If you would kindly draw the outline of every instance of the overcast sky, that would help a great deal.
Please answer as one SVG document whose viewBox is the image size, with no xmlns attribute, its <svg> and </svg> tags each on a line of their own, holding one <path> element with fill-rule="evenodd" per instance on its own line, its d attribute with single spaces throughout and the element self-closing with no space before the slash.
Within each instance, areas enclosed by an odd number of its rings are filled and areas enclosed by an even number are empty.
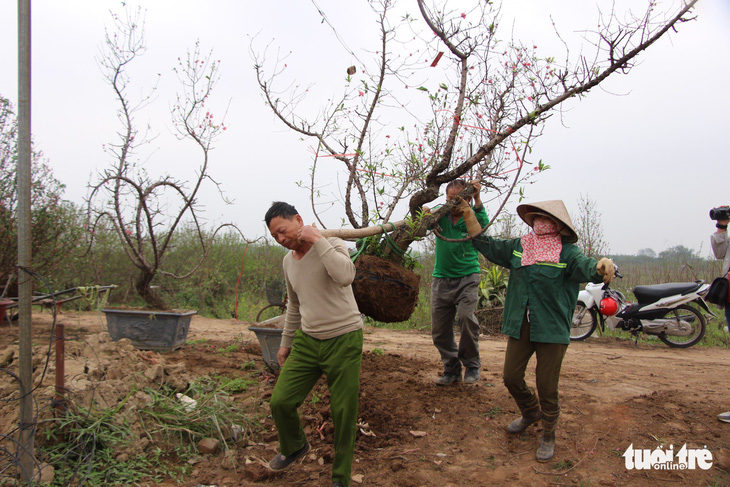
<svg viewBox="0 0 730 487">
<path fill-rule="evenodd" d="M 709 235 L 715 228 L 707 213 L 711 207 L 730 203 L 727 179 L 730 155 L 728 81 L 730 77 L 730 2 L 726 0 L 699 0 L 696 21 L 680 25 L 679 30 L 648 49 L 630 75 L 614 77 L 550 121 L 543 137 L 536 142 L 532 157 L 552 166 L 527 188 L 527 202 L 561 198 L 575 215 L 580 194 L 594 200 L 603 216 L 603 231 L 613 254 L 633 254 L 646 247 L 658 252 L 680 244 L 709 256 Z M 314 84 L 316 96 L 326 97 L 340 89 L 345 68 L 357 62 L 342 43 L 360 56 L 378 35 L 364 1 L 315 0 L 340 35 L 339 41 L 311 1 L 157 0 L 141 3 L 146 10 L 147 52 L 132 73 L 139 92 L 161 78 L 157 97 L 142 119 L 156 137 L 141 156 L 152 174 L 172 173 L 179 178 L 191 177 L 197 165 L 191 146 L 178 143 L 172 135 L 169 111 L 174 99 L 176 60 L 199 39 L 203 50 L 213 49 L 221 64 L 221 81 L 214 95 L 216 114 L 226 113 L 225 123 L 228 128 L 211 153 L 212 174 L 234 203 L 225 207 L 213 189 L 200 196 L 210 222 L 236 222 L 249 239 L 267 234 L 262 218 L 272 200 L 285 200 L 295 205 L 306 219 L 311 218 L 309 194 L 295 183 L 308 177 L 311 141 L 303 142 L 277 122 L 264 104 L 255 81 L 250 45 L 252 35 L 262 49 L 267 43 L 293 53 L 288 63 L 302 76 L 301 85 Z M 56 177 L 66 184 L 66 199 L 82 203 L 90 178 L 111 161 L 102 146 L 114 140 L 117 124 L 113 92 L 105 83 L 97 63 L 110 11 L 122 12 L 121 1 L 100 0 L 32 0 L 32 124 L 35 148 L 43 151 Z M 597 5 L 608 10 L 613 1 L 565 0 L 510 0 L 510 11 L 519 12 L 514 24 L 517 37 L 549 51 L 555 44 L 550 15 L 564 36 L 576 41 L 578 30 L 595 26 Z M 17 1 L 2 1 L 0 7 L 0 93 L 17 105 Z M 628 3 L 643 8 L 644 1 L 632 0 Z M 340 214 L 328 226 L 339 226 Z M 679 3 L 663 1 L 659 7 Z"/>
</svg>

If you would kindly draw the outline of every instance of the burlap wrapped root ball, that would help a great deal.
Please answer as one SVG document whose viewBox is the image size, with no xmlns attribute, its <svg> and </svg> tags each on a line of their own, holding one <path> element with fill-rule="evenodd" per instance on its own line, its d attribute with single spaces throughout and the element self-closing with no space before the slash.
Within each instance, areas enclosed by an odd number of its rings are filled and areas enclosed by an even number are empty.
<svg viewBox="0 0 730 487">
<path fill-rule="evenodd" d="M 418 301 L 418 297 L 420 277 L 413 272 L 387 260 L 371 255 L 362 255 L 356 260 L 355 264 L 357 271 L 352 287 L 360 312 L 380 322 L 399 322 L 409 319 Z"/>
</svg>

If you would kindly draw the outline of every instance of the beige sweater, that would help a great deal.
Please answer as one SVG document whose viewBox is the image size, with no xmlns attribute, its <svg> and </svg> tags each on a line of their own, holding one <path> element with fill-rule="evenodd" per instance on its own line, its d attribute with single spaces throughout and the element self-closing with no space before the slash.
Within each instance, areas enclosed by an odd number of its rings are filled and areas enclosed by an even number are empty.
<svg viewBox="0 0 730 487">
<path fill-rule="evenodd" d="M 333 338 L 362 328 L 363 324 L 351 286 L 356 271 L 344 241 L 337 238 L 320 238 L 300 260 L 295 260 L 290 252 L 286 254 L 283 260 L 283 270 L 287 285 L 288 303 L 284 329 L 281 343 L 282 347 L 291 348 L 295 331 L 300 328 L 308 335 L 321 340 Z"/>
</svg>

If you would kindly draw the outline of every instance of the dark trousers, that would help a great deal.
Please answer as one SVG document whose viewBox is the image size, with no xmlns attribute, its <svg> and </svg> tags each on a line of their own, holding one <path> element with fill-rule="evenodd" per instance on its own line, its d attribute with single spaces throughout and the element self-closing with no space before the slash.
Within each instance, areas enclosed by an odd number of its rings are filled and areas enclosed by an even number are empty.
<svg viewBox="0 0 730 487">
<path fill-rule="evenodd" d="M 525 417 L 534 417 L 538 411 L 542 410 L 544 431 L 548 433 L 554 432 L 560 411 L 558 387 L 561 366 L 568 344 L 544 343 L 530 341 L 530 324 L 525 318 L 521 328 L 520 339 L 509 338 L 504 362 L 503 379 L 505 385 Z M 534 353 L 536 357 L 536 379 L 537 393 L 525 383 L 525 373 L 528 362 Z"/>
<path fill-rule="evenodd" d="M 480 326 L 475 314 L 478 297 L 480 275 L 476 273 L 459 278 L 434 278 L 432 282 L 431 299 L 432 339 L 441 356 L 445 373 L 457 374 L 461 372 L 462 365 L 468 368 L 480 368 L 479 342 Z M 457 316 L 461 335 L 458 347 L 455 340 L 454 329 L 454 320 Z"/>
</svg>

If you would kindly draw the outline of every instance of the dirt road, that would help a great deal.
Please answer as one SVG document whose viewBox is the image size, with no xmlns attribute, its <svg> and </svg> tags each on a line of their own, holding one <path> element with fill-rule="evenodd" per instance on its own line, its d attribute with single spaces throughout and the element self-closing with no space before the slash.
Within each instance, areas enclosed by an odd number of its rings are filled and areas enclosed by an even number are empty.
<svg viewBox="0 0 730 487">
<path fill-rule="evenodd" d="M 482 378 L 477 385 L 440 388 L 434 385 L 441 364 L 428 334 L 367 328 L 360 401 L 361 431 L 356 448 L 353 485 L 391 486 L 574 485 L 729 485 L 730 477 L 719 465 L 725 461 L 722 448 L 730 449 L 730 425 L 717 421 L 716 414 L 730 408 L 730 391 L 726 382 L 730 363 L 730 352 L 725 349 L 671 349 L 662 344 L 633 346 L 633 342 L 594 338 L 569 345 L 561 378 L 562 413 L 557 435 L 556 455 L 552 462 L 540 465 L 533 458 L 541 428 L 533 426 L 519 436 L 509 436 L 503 429 L 518 413 L 500 378 L 506 342 L 502 337 L 483 337 L 480 343 L 483 365 Z M 215 454 L 196 464 L 183 485 L 251 485 L 272 486 L 305 485 L 330 486 L 332 426 L 328 411 L 328 393 L 321 380 L 300 411 L 314 449 L 303 461 L 283 474 L 271 474 L 261 464 L 276 453 L 276 437 L 270 417 L 264 420 L 265 433 L 233 451 L 234 461 L 224 461 L 223 454 Z M 188 345 L 175 352 L 159 355 L 167 370 L 183 369 L 189 378 L 212 373 L 240 373 L 240 363 L 255 359 L 264 386 L 257 397 L 236 397 L 243 407 L 265 407 L 275 381 L 265 373 L 257 340 L 246 323 L 235 320 L 212 320 L 195 316 L 191 326 Z M 635 449 L 667 450 L 706 449 L 712 453 L 712 469 L 628 470 L 623 455 L 630 445 Z M 96 313 L 68 313 L 61 316 L 71 333 L 95 333 L 103 330 L 104 322 Z M 48 313 L 34 317 L 34 331 L 40 342 L 50 329 Z M 0 330 L 0 350 L 12 347 L 18 332 L 6 324 Z M 237 342 L 243 347 L 225 356 L 210 352 Z M 528 368 L 528 383 L 534 385 L 533 363 Z"/>
</svg>

